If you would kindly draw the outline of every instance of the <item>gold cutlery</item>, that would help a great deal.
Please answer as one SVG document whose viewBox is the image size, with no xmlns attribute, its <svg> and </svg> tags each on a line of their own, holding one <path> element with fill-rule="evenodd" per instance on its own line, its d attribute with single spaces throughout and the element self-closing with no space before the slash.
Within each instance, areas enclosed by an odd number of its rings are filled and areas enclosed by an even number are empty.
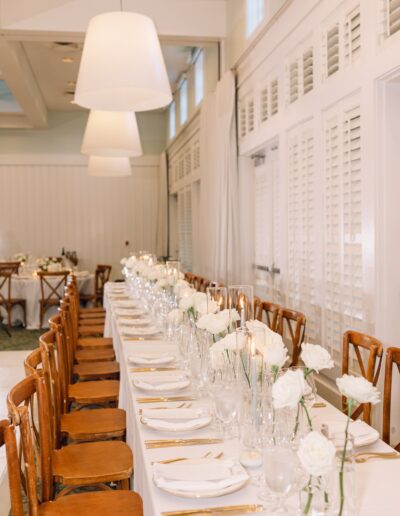
<svg viewBox="0 0 400 516">
<path fill-rule="evenodd" d="M 214 444 L 219 444 L 224 442 L 224 440 L 219 438 L 194 438 L 192 439 L 173 439 L 151 440 L 146 440 L 145 443 L 147 449 L 156 448 L 170 447 L 189 446 L 199 445 Z"/>
<path fill-rule="evenodd" d="M 177 371 L 177 369 L 176 368 L 164 367 L 137 367 L 130 369 L 130 372 L 137 373 L 149 372 L 166 371 Z"/>
<path fill-rule="evenodd" d="M 257 504 L 250 504 L 246 505 L 237 505 L 216 507 L 201 509 L 184 510 L 176 511 L 163 512 L 161 516 L 207 516 L 205 515 L 218 516 L 223 515 L 229 513 L 232 515 L 237 515 L 253 513 L 263 512 L 265 508 L 261 505 Z"/>
<path fill-rule="evenodd" d="M 161 340 L 161 335 L 160 337 L 156 337 L 152 336 L 151 338 L 149 337 L 135 337 L 123 336 L 123 340 L 128 341 L 157 341 Z"/>
<path fill-rule="evenodd" d="M 196 398 L 192 396 L 173 396 L 169 397 L 147 397 L 149 398 L 144 397 L 136 398 L 137 403 L 149 403 L 170 402 L 188 401 L 192 401 L 196 400 Z"/>
<path fill-rule="evenodd" d="M 192 404 L 193 403 L 187 403 L 183 402 L 176 406 L 164 406 L 152 408 L 151 410 L 173 410 L 181 408 L 190 408 Z M 143 411 L 143 409 L 139 409 L 139 415 L 142 415 Z"/>
<path fill-rule="evenodd" d="M 313 404 L 312 408 L 325 408 L 327 406 L 326 403 L 322 402 L 317 402 Z"/>
<path fill-rule="evenodd" d="M 360 452 L 356 454 L 355 455 L 355 462 L 358 463 L 363 463 L 369 461 L 367 460 L 376 459 L 384 459 L 388 460 L 400 458 L 400 453 L 393 451 L 395 452 Z"/>
<path fill-rule="evenodd" d="M 153 461 L 152 464 L 168 464 L 176 462 L 188 460 L 195 459 L 195 457 L 190 458 L 188 457 L 177 457 L 179 458 L 175 458 L 158 461 Z M 200 456 L 201 459 L 209 457 L 212 453 L 210 451 L 201 457 Z M 221 452 L 214 457 L 213 458 L 217 459 L 222 457 L 223 456 L 223 452 Z"/>
</svg>

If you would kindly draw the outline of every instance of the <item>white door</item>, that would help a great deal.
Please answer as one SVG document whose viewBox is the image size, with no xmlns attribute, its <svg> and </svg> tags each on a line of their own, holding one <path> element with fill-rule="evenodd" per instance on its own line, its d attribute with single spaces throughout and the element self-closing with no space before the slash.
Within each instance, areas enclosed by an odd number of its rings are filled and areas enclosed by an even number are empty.
<svg viewBox="0 0 400 516">
<path fill-rule="evenodd" d="M 253 159 L 254 167 L 254 226 L 255 230 L 254 239 L 254 278 L 255 294 L 264 300 L 270 301 L 274 301 L 276 296 L 275 292 L 276 290 L 277 276 L 279 273 L 279 265 L 276 261 L 276 251 L 277 229 L 274 223 L 274 217 L 277 206 L 273 203 L 277 203 L 274 193 L 275 192 L 274 183 L 277 177 L 278 157 L 278 148 L 276 144 L 264 150 L 257 153 Z"/>
</svg>

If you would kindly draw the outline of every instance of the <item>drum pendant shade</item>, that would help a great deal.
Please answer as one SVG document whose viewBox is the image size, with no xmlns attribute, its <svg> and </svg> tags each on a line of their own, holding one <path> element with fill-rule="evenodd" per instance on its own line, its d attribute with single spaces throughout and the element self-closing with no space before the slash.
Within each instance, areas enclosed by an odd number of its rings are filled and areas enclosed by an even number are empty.
<svg viewBox="0 0 400 516">
<path fill-rule="evenodd" d="M 142 155 L 142 150 L 138 128 L 135 113 L 131 112 L 122 112 L 98 111 L 92 110 L 89 115 L 88 121 L 86 127 L 81 150 L 82 153 L 88 155 L 118 157 L 134 157 Z"/>
<path fill-rule="evenodd" d="M 94 156 L 90 156 L 88 166 L 88 172 L 90 176 L 107 177 L 119 177 L 130 176 L 131 172 L 130 159 L 127 157 L 114 157 Z"/>
<path fill-rule="evenodd" d="M 111 12 L 95 16 L 89 23 L 86 35 L 75 93 L 75 102 L 79 105 L 90 109 L 108 111 L 144 111 L 156 109 L 166 106 L 172 101 L 172 94 L 160 45 L 154 22 L 148 17 L 140 14 L 127 12 Z"/>
</svg>

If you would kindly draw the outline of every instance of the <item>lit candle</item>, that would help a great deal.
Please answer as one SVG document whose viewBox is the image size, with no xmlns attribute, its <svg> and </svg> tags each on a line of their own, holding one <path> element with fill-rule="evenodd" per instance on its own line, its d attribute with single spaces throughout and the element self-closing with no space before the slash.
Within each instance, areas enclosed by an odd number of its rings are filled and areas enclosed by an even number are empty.
<svg viewBox="0 0 400 516">
<path fill-rule="evenodd" d="M 243 296 L 240 300 L 240 305 L 241 309 L 240 314 L 240 323 L 241 327 L 245 327 L 245 314 L 244 303 Z"/>
<path fill-rule="evenodd" d="M 252 414 L 253 422 L 256 423 L 257 419 L 257 361 L 255 345 L 255 340 L 253 336 L 249 338 L 251 338 L 250 351 L 250 380 L 251 394 L 252 408 L 251 412 Z"/>
</svg>

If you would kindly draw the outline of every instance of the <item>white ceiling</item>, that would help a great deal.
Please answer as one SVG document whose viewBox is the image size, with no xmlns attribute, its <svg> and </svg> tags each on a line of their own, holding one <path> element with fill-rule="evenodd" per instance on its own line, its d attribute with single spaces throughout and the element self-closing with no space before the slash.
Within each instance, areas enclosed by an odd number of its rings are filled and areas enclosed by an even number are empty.
<svg viewBox="0 0 400 516">
<path fill-rule="evenodd" d="M 71 103 L 80 63 L 82 44 L 70 44 L 62 45 L 52 42 L 24 41 L 23 47 L 45 103 L 48 110 L 56 110 L 61 111 L 82 109 Z M 172 45 L 163 42 L 162 49 L 172 89 L 182 73 L 188 68 L 192 47 Z"/>
</svg>

